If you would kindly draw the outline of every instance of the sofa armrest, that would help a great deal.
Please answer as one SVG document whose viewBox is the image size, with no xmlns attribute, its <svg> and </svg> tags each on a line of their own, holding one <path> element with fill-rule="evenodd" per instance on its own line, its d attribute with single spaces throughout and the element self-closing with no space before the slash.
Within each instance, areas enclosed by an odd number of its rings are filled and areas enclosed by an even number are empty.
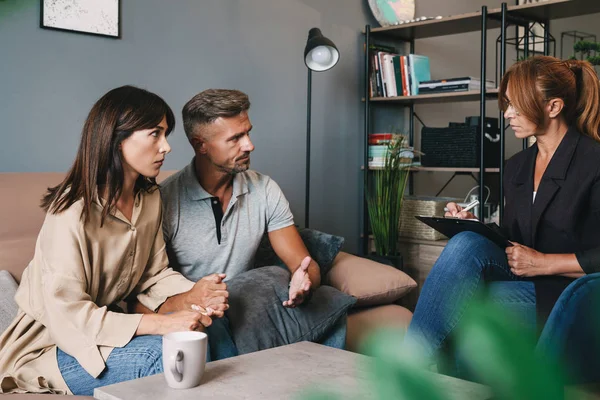
<svg viewBox="0 0 600 400">
<path fill-rule="evenodd" d="M 416 287 L 416 282 L 405 273 L 390 266 L 343 252 L 339 252 L 334 261 L 331 270 L 325 277 L 325 282 L 343 292 L 358 298 L 355 307 L 362 307 L 386 304 L 392 304 Z"/>
</svg>

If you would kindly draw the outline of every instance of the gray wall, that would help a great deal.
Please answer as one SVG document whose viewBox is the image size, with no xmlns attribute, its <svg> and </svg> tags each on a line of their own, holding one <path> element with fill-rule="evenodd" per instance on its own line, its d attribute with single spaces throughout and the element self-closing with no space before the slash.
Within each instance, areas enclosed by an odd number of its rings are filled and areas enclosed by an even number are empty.
<svg viewBox="0 0 600 400">
<path fill-rule="evenodd" d="M 106 91 L 124 84 L 137 85 L 158 93 L 170 104 L 179 118 L 182 105 L 196 93 L 209 87 L 236 88 L 248 93 L 252 102 L 253 139 L 256 146 L 251 167 L 273 177 L 287 194 L 298 224 L 303 225 L 304 207 L 306 88 L 307 72 L 303 62 L 303 51 L 308 30 L 315 25 L 336 43 L 341 53 L 340 62 L 333 70 L 313 75 L 311 227 L 346 237 L 346 250 L 357 251 L 359 239 L 359 197 L 362 133 L 361 83 L 362 57 L 362 27 L 373 20 L 365 0 L 122 0 L 122 40 L 39 29 L 39 0 L 2 0 L 0 4 L 0 117 L 2 125 L 0 172 L 45 171 L 66 171 L 73 160 L 83 122 L 92 104 Z M 164 169 L 178 169 L 188 163 L 192 155 L 180 123 L 170 140 L 173 150 L 167 159 Z"/>
</svg>

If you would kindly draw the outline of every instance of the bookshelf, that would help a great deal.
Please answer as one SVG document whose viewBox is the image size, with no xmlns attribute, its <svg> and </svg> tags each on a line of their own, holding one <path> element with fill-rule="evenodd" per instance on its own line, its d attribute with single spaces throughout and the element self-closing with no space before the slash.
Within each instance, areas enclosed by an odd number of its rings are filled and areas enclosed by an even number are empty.
<svg viewBox="0 0 600 400">
<path fill-rule="evenodd" d="M 486 101 L 498 99 L 498 89 L 486 89 L 484 83 L 480 90 L 475 91 L 392 97 L 377 97 L 369 98 L 369 48 L 372 41 L 398 42 L 409 46 L 409 53 L 415 53 L 415 40 L 473 32 L 481 32 L 481 73 L 480 78 L 482 83 L 486 81 L 487 54 L 487 29 L 500 29 L 500 52 L 495 61 L 501 77 L 506 69 L 506 51 L 507 27 L 512 26 L 528 27 L 530 23 L 537 22 L 545 25 L 545 54 L 549 54 L 549 23 L 551 19 L 567 18 L 600 12 L 600 1 L 580 0 L 548 0 L 542 2 L 510 6 L 504 2 L 500 8 L 489 9 L 484 5 L 480 11 L 446 17 L 440 20 L 429 20 L 388 27 L 371 28 L 368 24 L 363 32 L 365 40 L 364 107 L 364 156 L 363 165 L 364 183 L 363 190 L 366 190 L 369 168 L 364 168 L 368 163 L 368 135 L 371 131 L 371 108 L 380 105 L 390 105 L 409 108 L 409 139 L 410 145 L 414 144 L 415 123 L 414 106 L 420 104 L 479 101 L 480 108 L 479 117 L 483 120 L 486 116 Z M 499 168 L 484 168 L 483 140 L 484 126 L 481 126 L 481 143 L 480 164 L 478 168 L 445 168 L 411 167 L 412 172 L 433 172 L 478 173 L 480 189 L 479 197 L 484 199 L 485 173 L 496 173 L 502 183 L 505 146 L 505 123 L 503 115 L 499 112 L 500 142 L 501 159 Z M 364 193 L 360 196 L 363 203 L 363 252 L 369 253 L 369 234 L 368 213 Z M 503 218 L 503 201 L 499 201 L 500 217 Z M 528 56 L 529 47 L 526 39 L 524 57 Z M 504 195 L 501 183 L 499 196 L 502 200 Z"/>
</svg>

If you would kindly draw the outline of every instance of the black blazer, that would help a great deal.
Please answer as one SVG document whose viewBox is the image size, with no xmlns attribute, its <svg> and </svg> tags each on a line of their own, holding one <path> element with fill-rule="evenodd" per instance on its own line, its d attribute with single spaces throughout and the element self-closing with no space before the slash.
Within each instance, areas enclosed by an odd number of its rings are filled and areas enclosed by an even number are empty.
<svg viewBox="0 0 600 400">
<path fill-rule="evenodd" d="M 580 264 L 586 273 L 600 271 L 600 143 L 580 133 L 574 128 L 570 128 L 554 154 L 540 182 L 534 203 L 533 200 L 533 186 L 535 162 L 538 151 L 536 144 L 517 154 L 507 161 L 505 169 L 504 184 L 506 205 L 503 221 L 503 228 L 508 234 L 509 239 L 535 249 L 543 253 L 552 253 L 556 254 L 575 253 Z M 561 292 L 573 280 L 560 277 L 542 277 L 532 279 L 536 284 L 538 311 L 547 316 Z"/>
</svg>

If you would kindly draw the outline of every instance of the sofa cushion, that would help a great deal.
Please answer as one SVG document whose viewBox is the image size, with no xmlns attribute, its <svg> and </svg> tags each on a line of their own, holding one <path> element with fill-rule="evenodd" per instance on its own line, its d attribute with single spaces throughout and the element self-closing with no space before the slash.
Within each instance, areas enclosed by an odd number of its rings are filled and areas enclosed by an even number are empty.
<svg viewBox="0 0 600 400">
<path fill-rule="evenodd" d="M 44 219 L 45 213 L 39 206 L 41 199 L 48 187 L 56 185 L 64 178 L 64 173 L 1 173 L 0 178 L 0 186 L 6 195 L 0 196 L 0 250 L 0 270 L 9 270 L 18 282 L 22 272 L 32 259 L 38 234 Z"/>
<path fill-rule="evenodd" d="M 0 270 L 8 270 L 19 283 L 22 272 L 27 266 L 33 257 L 36 240 L 43 222 L 45 215 L 44 211 L 40 208 L 40 202 L 48 187 L 57 186 L 64 178 L 66 173 L 58 172 L 49 172 L 45 173 L 0 173 L 0 185 L 3 194 L 0 198 L 0 246 Z M 156 181 L 160 181 L 175 171 L 162 171 Z"/>
<path fill-rule="evenodd" d="M 344 238 L 311 229 L 300 229 L 299 233 L 309 253 L 313 259 L 320 267 L 321 276 L 325 276 L 330 270 L 334 260 L 344 243 Z M 272 248 L 267 234 L 265 234 L 260 244 L 255 257 L 255 267 L 278 265 L 282 267 L 286 267 L 282 260 L 280 259 Z"/>
<path fill-rule="evenodd" d="M 355 304 L 355 299 L 329 286 L 321 286 L 314 291 L 311 300 L 295 308 L 285 308 L 282 304 L 288 297 L 289 271 L 277 266 L 267 266 L 242 273 L 227 281 L 230 307 L 227 313 L 233 337 L 240 354 L 252 352 L 302 341 L 319 341 L 346 311 Z"/>
<path fill-rule="evenodd" d="M 403 334 L 405 334 L 412 317 L 412 313 L 407 309 L 401 306 L 393 304 L 370 308 L 353 310 L 348 317 L 347 326 L 346 350 L 357 352 L 361 352 L 361 345 L 366 338 L 378 329 L 385 328 L 391 328 L 399 330 L 399 344 L 402 339 Z"/>
<path fill-rule="evenodd" d="M 15 293 L 16 295 L 17 286 L 16 282 L 8 271 L 1 270 L 0 273 L 0 333 L 4 331 L 10 324 L 18 312 L 18 307 L 14 299 Z"/>
<path fill-rule="evenodd" d="M 346 253 L 340 252 L 334 262 L 331 270 L 327 276 L 325 282 L 345 293 L 357 298 L 357 307 L 369 306 L 393 303 L 417 286 L 416 282 L 404 272 L 390 266 Z"/>
</svg>

